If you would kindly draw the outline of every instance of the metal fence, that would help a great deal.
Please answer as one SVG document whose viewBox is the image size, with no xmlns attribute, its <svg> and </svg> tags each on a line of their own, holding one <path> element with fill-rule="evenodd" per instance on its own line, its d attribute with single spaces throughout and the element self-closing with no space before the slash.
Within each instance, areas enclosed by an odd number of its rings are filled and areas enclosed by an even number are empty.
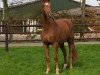
<svg viewBox="0 0 100 75">
<path fill-rule="evenodd" d="M 31 42 L 37 42 L 41 41 L 40 35 L 42 28 L 42 24 L 37 23 L 36 21 L 29 20 L 25 21 L 27 20 L 17 20 L 13 21 L 0 21 L 0 42 L 5 42 L 5 47 L 7 52 L 8 50 L 8 46 L 10 42 L 26 42 L 24 41 Z M 92 25 L 91 24 L 87 24 L 83 25 L 79 24 L 80 25 L 74 25 L 75 32 L 74 36 L 75 34 L 75 41 L 87 41 L 91 40 L 100 41 L 100 29 L 99 31 L 100 27 L 100 23 Z"/>
</svg>

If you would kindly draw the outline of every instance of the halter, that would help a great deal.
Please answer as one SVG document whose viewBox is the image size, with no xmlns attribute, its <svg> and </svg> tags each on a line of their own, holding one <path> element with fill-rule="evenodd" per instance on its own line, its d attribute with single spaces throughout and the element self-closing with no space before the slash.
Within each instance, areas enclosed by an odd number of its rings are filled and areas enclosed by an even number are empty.
<svg viewBox="0 0 100 75">
<path fill-rule="evenodd" d="M 55 20 L 54 14 L 52 13 L 50 13 L 48 17 L 48 19 L 51 18 L 54 20 Z"/>
</svg>

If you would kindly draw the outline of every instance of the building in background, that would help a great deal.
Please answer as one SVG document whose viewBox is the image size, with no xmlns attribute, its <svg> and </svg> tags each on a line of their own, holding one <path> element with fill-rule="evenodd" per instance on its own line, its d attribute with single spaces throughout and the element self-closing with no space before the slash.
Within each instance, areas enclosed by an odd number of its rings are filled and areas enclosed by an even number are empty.
<svg viewBox="0 0 100 75">
<path fill-rule="evenodd" d="M 86 0 L 86 4 L 92 6 L 100 6 L 100 0 Z M 80 2 L 81 4 L 82 0 L 74 0 L 72 1 Z"/>
</svg>

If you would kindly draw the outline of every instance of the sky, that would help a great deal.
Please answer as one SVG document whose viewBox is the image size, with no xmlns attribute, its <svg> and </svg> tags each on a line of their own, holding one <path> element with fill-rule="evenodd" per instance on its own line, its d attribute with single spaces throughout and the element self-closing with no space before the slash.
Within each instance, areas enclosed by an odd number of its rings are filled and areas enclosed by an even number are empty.
<svg viewBox="0 0 100 75">
<path fill-rule="evenodd" d="M 0 6 L 2 9 L 3 5 L 2 0 L 0 0 Z M 9 3 L 13 1 L 11 0 L 9 0 Z"/>
<path fill-rule="evenodd" d="M 96 1 L 98 0 L 86 0 L 86 4 L 94 6 L 100 6 L 98 2 Z M 2 9 L 3 5 L 2 0 L 0 0 L 0 6 Z M 7 3 L 10 3 L 14 0 L 8 0 L 9 2 Z M 23 0 L 24 1 L 30 1 L 28 0 Z M 74 0 L 77 1 L 81 1 L 79 0 Z M 17 0 L 17 1 L 21 1 L 21 0 Z M 100 1 L 99 0 L 99 2 L 100 2 Z"/>
<path fill-rule="evenodd" d="M 11 2 L 12 4 L 12 1 L 23 1 L 21 0 L 8 0 L 8 6 Z M 3 8 L 3 4 L 2 0 L 0 0 L 0 7 Z M 36 0 L 23 0 L 25 2 L 34 1 Z"/>
</svg>

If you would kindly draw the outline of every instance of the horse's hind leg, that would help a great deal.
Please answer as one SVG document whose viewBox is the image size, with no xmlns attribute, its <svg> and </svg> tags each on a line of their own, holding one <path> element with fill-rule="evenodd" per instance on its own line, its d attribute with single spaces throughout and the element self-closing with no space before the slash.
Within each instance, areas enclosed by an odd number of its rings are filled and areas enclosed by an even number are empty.
<svg viewBox="0 0 100 75">
<path fill-rule="evenodd" d="M 67 65 L 66 58 L 67 54 L 66 56 L 66 50 L 64 46 L 64 43 L 63 43 L 61 44 L 60 45 L 60 49 L 62 50 L 64 58 L 64 64 L 63 69 L 66 69 Z"/>
<path fill-rule="evenodd" d="M 69 50 L 69 57 L 70 65 L 70 69 L 74 68 L 73 67 L 73 63 L 77 58 L 77 52 L 75 48 L 74 41 L 74 39 L 70 39 L 68 40 Z"/>
<path fill-rule="evenodd" d="M 49 51 L 49 45 L 44 43 L 43 44 L 43 45 L 45 49 L 46 61 L 47 65 L 46 74 L 49 74 L 50 68 L 50 64 Z"/>
</svg>

